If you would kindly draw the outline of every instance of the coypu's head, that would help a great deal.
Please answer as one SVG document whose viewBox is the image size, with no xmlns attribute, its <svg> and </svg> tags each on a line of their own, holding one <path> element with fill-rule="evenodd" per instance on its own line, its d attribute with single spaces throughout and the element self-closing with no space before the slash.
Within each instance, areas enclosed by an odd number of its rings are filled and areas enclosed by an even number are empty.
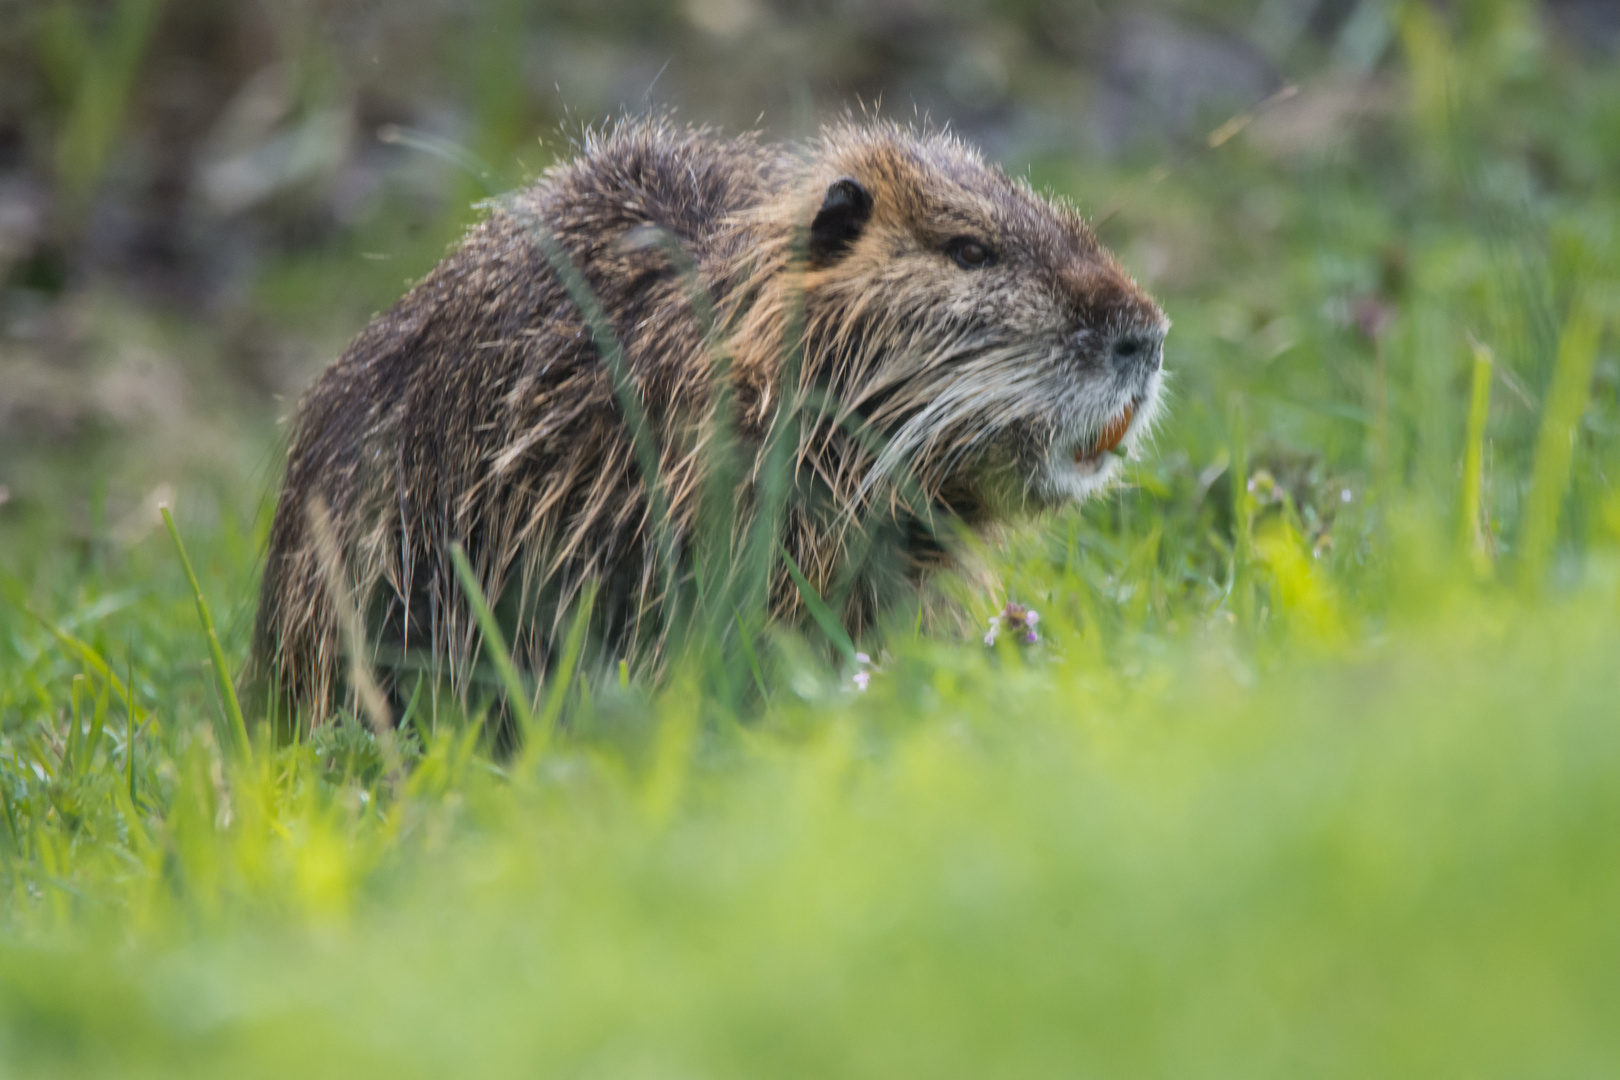
<svg viewBox="0 0 1620 1080">
<path fill-rule="evenodd" d="M 885 447 L 862 482 L 864 491 L 907 472 L 927 491 L 987 512 L 1019 505 L 1045 506 L 1088 495 L 1108 482 L 1121 452 L 1133 446 L 1153 420 L 1160 394 L 1162 345 L 1169 320 L 1113 259 L 1073 209 L 1044 198 L 950 135 L 912 133 L 891 125 L 850 125 L 827 130 L 813 148 L 808 186 L 799 193 L 802 218 L 809 221 L 805 338 L 824 378 L 841 402 L 884 435 Z"/>
</svg>

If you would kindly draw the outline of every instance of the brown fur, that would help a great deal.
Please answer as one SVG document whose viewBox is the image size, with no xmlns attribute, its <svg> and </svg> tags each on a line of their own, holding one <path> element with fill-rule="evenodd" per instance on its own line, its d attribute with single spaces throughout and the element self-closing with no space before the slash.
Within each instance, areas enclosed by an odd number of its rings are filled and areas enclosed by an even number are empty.
<svg viewBox="0 0 1620 1080">
<path fill-rule="evenodd" d="M 641 119 L 587 138 L 576 157 L 504 201 L 430 275 L 362 333 L 301 401 L 270 543 L 254 645 L 254 670 L 319 718 L 339 702 L 342 642 L 309 520 L 314 503 L 328 507 L 354 597 L 363 598 L 372 644 L 424 654 L 454 675 L 476 653 L 477 636 L 448 557 L 451 542 L 463 543 L 487 596 L 500 599 L 518 662 L 542 674 L 570 604 L 588 580 L 600 587 L 591 631 L 603 654 L 647 669 L 666 654 L 650 506 L 610 373 L 584 319 L 535 239 L 543 230 L 564 248 L 609 317 L 655 441 L 681 573 L 686 573 L 710 452 L 714 364 L 726 361 L 743 461 L 732 520 L 739 533 L 758 501 L 763 450 L 782 411 L 784 363 L 800 356 L 799 395 L 824 390 L 836 413 L 802 425 L 782 540 L 811 581 L 824 589 L 840 578 L 855 537 L 886 529 L 900 548 L 900 576 L 915 580 L 944 555 L 921 521 L 952 514 L 975 525 L 1086 493 L 1106 480 L 1113 459 L 1081 453 L 1128 403 L 1137 411 L 1131 441 L 1152 420 L 1165 320 L 1074 213 L 1002 174 L 954 137 L 879 124 L 838 124 L 803 147 L 784 147 Z M 835 184 L 848 177 L 871 198 L 848 249 L 816 250 Z M 646 242 L 649 225 L 678 237 L 713 300 L 719 331 L 707 341 L 687 283 L 661 245 Z M 873 620 L 885 596 L 876 570 L 853 577 L 842 615 L 855 633 Z M 967 270 L 950 255 L 959 236 L 988 242 L 995 265 Z M 791 617 L 800 598 L 782 574 L 772 587 L 771 609 Z M 1127 363 L 1110 351 L 1124 338 L 1143 343 L 1140 361 Z"/>
</svg>

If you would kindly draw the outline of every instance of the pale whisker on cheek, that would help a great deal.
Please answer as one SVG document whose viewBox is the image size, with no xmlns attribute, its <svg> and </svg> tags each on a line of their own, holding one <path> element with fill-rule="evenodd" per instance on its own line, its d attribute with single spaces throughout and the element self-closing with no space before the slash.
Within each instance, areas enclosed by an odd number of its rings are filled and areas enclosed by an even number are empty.
<svg viewBox="0 0 1620 1080">
<path fill-rule="evenodd" d="M 1049 384 L 1048 357 L 1027 347 L 1004 347 L 962 357 L 947 357 L 930 365 L 926 381 L 921 377 L 909 388 L 912 410 L 863 479 L 859 493 L 865 498 L 877 487 L 905 473 L 923 471 L 936 483 L 977 451 L 1017 425 L 1040 417 L 1039 404 Z M 919 471 L 917 461 L 928 463 Z"/>
</svg>

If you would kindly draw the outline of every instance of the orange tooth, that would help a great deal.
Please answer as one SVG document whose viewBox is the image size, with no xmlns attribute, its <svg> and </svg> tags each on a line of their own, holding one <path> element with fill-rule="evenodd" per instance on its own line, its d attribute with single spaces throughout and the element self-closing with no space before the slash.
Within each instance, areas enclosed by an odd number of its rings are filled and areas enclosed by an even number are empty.
<svg viewBox="0 0 1620 1080">
<path fill-rule="evenodd" d="M 1100 455 L 1116 448 L 1124 437 L 1133 418 L 1133 408 L 1128 403 L 1121 414 L 1106 427 L 1090 450 L 1090 455 Z"/>
</svg>

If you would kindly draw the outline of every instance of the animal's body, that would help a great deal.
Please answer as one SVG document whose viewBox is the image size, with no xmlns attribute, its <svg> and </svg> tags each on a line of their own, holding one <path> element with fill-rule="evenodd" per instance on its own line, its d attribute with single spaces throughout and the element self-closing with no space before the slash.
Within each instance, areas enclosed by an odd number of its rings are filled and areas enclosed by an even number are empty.
<svg viewBox="0 0 1620 1080">
<path fill-rule="evenodd" d="M 551 660 L 570 605 L 588 581 L 598 589 L 590 632 L 601 656 L 645 668 L 663 656 L 666 590 L 652 505 L 620 394 L 629 390 L 645 413 L 643 448 L 656 452 L 676 583 L 688 574 L 706 478 L 714 474 L 715 387 L 723 387 L 739 462 L 723 495 L 735 536 L 757 511 L 773 427 L 786 432 L 783 405 L 814 401 L 825 415 L 794 428 L 792 491 L 783 508 L 781 542 L 810 580 L 825 590 L 844 580 L 842 617 L 858 633 L 882 607 L 886 580 L 918 580 L 944 556 L 924 519 L 952 516 L 974 525 L 1086 495 L 1108 483 L 1117 445 L 1132 446 L 1156 409 L 1165 318 L 1073 212 L 1011 179 L 953 136 L 848 122 L 799 147 L 728 138 L 654 121 L 631 121 L 584 141 L 576 157 L 500 203 L 432 273 L 363 332 L 302 399 L 293 428 L 288 471 L 272 529 L 254 643 L 254 669 L 316 718 L 336 704 L 346 663 L 328 551 L 339 551 L 346 588 L 363 612 L 368 647 L 423 656 L 453 673 L 476 651 L 478 636 L 450 557 L 459 542 L 507 628 L 516 660 L 539 675 Z M 616 336 L 629 386 L 617 387 L 599 341 L 556 267 L 576 266 Z M 662 237 L 676 238 L 712 304 L 715 332 L 708 336 L 692 282 Z M 778 616 L 792 614 L 800 596 L 779 560 L 768 603 Z M 854 535 L 889 537 L 887 560 L 862 543 L 861 567 L 849 565 Z M 318 535 L 316 506 L 329 513 L 329 544 Z"/>
</svg>

